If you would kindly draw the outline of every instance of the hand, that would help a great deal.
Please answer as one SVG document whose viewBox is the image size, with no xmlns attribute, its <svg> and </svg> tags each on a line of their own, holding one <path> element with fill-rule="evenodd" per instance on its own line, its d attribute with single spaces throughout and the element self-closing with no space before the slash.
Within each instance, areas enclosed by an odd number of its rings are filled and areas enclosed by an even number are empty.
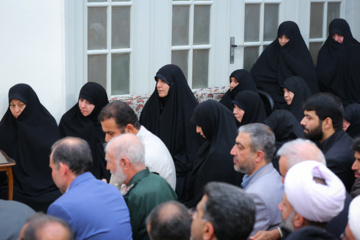
<svg viewBox="0 0 360 240">
<path fill-rule="evenodd" d="M 281 237 L 280 233 L 278 229 L 273 229 L 275 230 L 265 231 L 260 231 L 258 232 L 254 235 L 249 238 L 251 240 L 276 240 L 281 238 Z"/>
</svg>

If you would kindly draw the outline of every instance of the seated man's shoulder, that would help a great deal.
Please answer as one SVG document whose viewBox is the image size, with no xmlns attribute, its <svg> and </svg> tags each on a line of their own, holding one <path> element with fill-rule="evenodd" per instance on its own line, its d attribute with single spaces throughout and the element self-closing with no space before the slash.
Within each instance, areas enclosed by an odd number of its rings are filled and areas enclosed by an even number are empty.
<svg viewBox="0 0 360 240">
<path fill-rule="evenodd" d="M 265 199 L 272 198 L 282 198 L 283 193 L 284 189 L 283 185 L 281 181 L 281 177 L 276 170 L 267 173 L 261 176 L 259 176 L 246 187 L 245 191 L 248 193 L 254 193 L 260 197 Z"/>
<path fill-rule="evenodd" d="M 176 195 L 174 191 L 165 179 L 164 179 L 158 175 L 150 172 L 147 176 L 142 178 L 138 181 L 132 186 L 130 184 L 129 189 L 130 187 L 129 192 L 132 196 L 143 196 L 147 195 L 151 196 L 155 196 L 159 195 L 164 196 L 169 198 L 169 200 L 174 200 L 176 199 Z"/>
</svg>

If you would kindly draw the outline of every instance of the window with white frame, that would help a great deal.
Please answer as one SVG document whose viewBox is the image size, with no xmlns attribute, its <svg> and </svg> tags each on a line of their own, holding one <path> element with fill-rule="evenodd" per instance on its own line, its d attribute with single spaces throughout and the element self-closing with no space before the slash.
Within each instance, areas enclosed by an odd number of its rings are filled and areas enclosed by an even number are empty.
<svg viewBox="0 0 360 240">
<path fill-rule="evenodd" d="M 194 89 L 208 87 L 209 71 L 209 59 L 211 47 L 210 40 L 210 25 L 212 1 L 208 0 L 189 0 L 185 1 L 173 0 L 172 5 L 172 31 L 171 62 L 179 66 L 184 73 L 188 81 L 189 86 Z"/>
<path fill-rule="evenodd" d="M 86 4 L 87 14 L 87 44 L 86 48 L 87 62 L 87 80 L 100 83 L 104 88 L 110 90 L 111 95 L 130 94 L 130 61 L 132 52 L 131 43 L 131 30 L 130 32 L 132 1 L 130 0 L 88 0 Z"/>
<path fill-rule="evenodd" d="M 280 5 L 281 1 L 253 1 L 245 2 L 245 6 L 244 23 L 245 27 L 244 32 L 244 64 L 243 68 L 249 71 L 254 63 L 255 63 L 259 56 L 266 47 L 268 45 L 276 38 L 278 25 L 279 25 L 279 13 Z"/>
<path fill-rule="evenodd" d="M 326 39 L 328 35 L 328 27 L 331 21 L 335 18 L 339 18 L 340 16 L 341 1 L 312 1 L 310 11 L 311 11 L 310 18 L 310 28 L 309 49 L 314 62 L 316 65 L 318 52 L 319 51 L 323 43 Z"/>
</svg>

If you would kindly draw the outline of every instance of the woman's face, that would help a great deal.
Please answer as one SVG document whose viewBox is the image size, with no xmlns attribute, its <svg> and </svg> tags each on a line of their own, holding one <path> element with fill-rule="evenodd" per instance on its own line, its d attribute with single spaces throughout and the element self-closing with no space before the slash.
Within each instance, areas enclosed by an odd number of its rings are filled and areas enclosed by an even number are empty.
<svg viewBox="0 0 360 240">
<path fill-rule="evenodd" d="M 25 109 L 26 105 L 26 104 L 21 101 L 17 99 L 12 99 L 10 102 L 9 107 L 12 114 L 15 118 L 18 118 L 24 109 Z"/>
<path fill-rule="evenodd" d="M 345 37 L 339 34 L 336 33 L 332 35 L 332 37 L 334 40 L 335 41 L 341 44 L 343 43 L 344 38 Z"/>
<path fill-rule="evenodd" d="M 343 130 L 346 131 L 350 125 L 350 121 L 349 123 L 345 118 L 343 121 Z"/>
<path fill-rule="evenodd" d="M 206 139 L 206 138 L 203 132 L 201 127 L 197 125 L 196 126 L 196 132 L 200 134 L 202 137 Z"/>
<path fill-rule="evenodd" d="M 241 122 L 244 115 L 245 111 L 240 108 L 235 104 L 234 105 L 233 113 L 238 122 Z"/>
<path fill-rule="evenodd" d="M 238 80 L 234 77 L 230 77 L 230 91 L 231 91 L 239 84 Z"/>
<path fill-rule="evenodd" d="M 282 36 L 278 38 L 279 43 L 281 47 L 282 47 L 291 40 L 285 35 L 282 35 Z"/>
<path fill-rule="evenodd" d="M 94 109 L 95 107 L 95 105 L 94 105 L 87 100 L 83 98 L 79 98 L 79 108 L 82 114 L 86 117 L 90 115 Z"/>
<path fill-rule="evenodd" d="M 286 88 L 283 89 L 284 93 L 284 98 L 288 106 L 289 105 L 292 103 L 294 97 L 294 93 L 289 90 Z"/>
<path fill-rule="evenodd" d="M 158 78 L 157 80 L 157 84 L 156 85 L 159 96 L 160 97 L 162 98 L 167 96 L 169 91 L 170 86 L 164 81 L 162 79 Z"/>
</svg>

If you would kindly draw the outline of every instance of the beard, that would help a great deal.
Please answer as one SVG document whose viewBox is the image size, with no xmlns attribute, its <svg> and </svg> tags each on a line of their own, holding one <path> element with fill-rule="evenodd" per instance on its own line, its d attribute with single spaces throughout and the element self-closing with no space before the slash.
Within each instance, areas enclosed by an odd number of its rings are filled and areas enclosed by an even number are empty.
<svg viewBox="0 0 360 240">
<path fill-rule="evenodd" d="M 287 218 L 282 220 L 279 226 L 280 228 L 284 229 L 290 233 L 294 231 L 293 220 L 294 217 L 296 212 L 293 209 L 290 214 L 289 214 Z"/>
<path fill-rule="evenodd" d="M 235 157 L 235 159 L 238 164 L 234 163 L 234 167 L 235 171 L 250 175 L 252 173 L 255 167 L 255 164 L 253 159 L 250 158 L 252 157 L 248 157 L 240 163 Z"/>
<path fill-rule="evenodd" d="M 123 184 L 125 180 L 126 180 L 128 176 L 125 174 L 120 166 L 117 166 L 117 168 L 115 172 L 111 172 L 112 175 L 114 179 L 114 182 L 119 185 Z"/>
<path fill-rule="evenodd" d="M 308 133 L 304 132 L 305 138 L 309 139 L 310 140 L 316 142 L 314 141 L 319 141 L 323 138 L 323 134 L 321 125 L 321 121 L 318 126 L 319 127 L 317 127 L 311 130 L 309 129 L 304 128 L 308 131 L 306 132 Z"/>
</svg>

